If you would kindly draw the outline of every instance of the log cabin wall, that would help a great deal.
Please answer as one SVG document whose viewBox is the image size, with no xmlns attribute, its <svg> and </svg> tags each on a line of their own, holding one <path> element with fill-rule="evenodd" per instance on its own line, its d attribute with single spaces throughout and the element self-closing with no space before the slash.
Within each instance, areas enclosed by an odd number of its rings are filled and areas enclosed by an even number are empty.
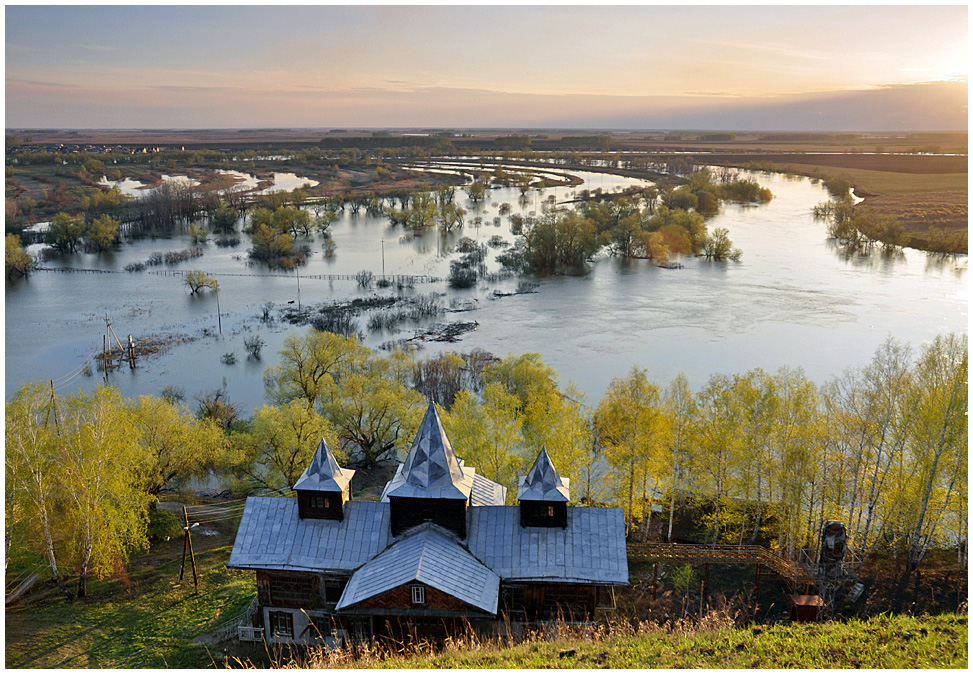
<svg viewBox="0 0 973 674">
<path fill-rule="evenodd" d="M 437 610 L 452 611 L 464 611 L 480 613 L 477 609 L 462 601 L 425 584 L 417 582 L 411 582 L 379 595 L 358 603 L 355 608 L 371 608 L 433 611 Z M 413 594 L 412 590 L 414 586 L 423 588 L 424 604 L 416 604 L 412 602 Z"/>
</svg>

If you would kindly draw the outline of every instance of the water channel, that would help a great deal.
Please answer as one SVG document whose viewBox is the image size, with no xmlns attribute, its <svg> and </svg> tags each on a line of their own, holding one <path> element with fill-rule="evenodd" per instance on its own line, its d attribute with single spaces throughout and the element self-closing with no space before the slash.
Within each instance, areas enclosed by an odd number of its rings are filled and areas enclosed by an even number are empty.
<svg viewBox="0 0 973 674">
<path fill-rule="evenodd" d="M 411 238 L 384 219 L 346 211 L 331 228 L 337 248 L 333 257 L 325 257 L 321 237 L 309 243 L 313 254 L 300 270 L 300 298 L 296 273 L 271 275 L 269 270 L 247 264 L 248 237 L 229 249 L 206 243 L 203 256 L 181 263 L 170 269 L 202 269 L 219 280 L 222 335 L 218 335 L 217 300 L 213 293 L 191 296 L 180 275 L 123 272 L 126 264 L 146 260 L 151 253 L 189 249 L 188 236 L 131 242 L 103 256 L 78 253 L 44 265 L 106 270 L 116 273 L 57 273 L 41 271 L 6 288 L 6 396 L 26 381 L 53 382 L 60 394 L 89 390 L 105 380 L 99 371 L 87 376 L 83 364 L 101 351 L 107 313 L 119 338 L 152 334 L 178 335 L 180 341 L 163 353 L 113 372 L 109 380 L 125 395 L 158 394 L 167 384 L 181 387 L 191 405 L 193 394 L 225 385 L 244 416 L 264 403 L 262 376 L 288 334 L 309 329 L 260 319 L 262 305 L 271 301 L 278 310 L 291 302 L 307 305 L 371 295 L 439 293 L 447 306 L 454 298 L 476 308 L 439 319 L 476 321 L 479 327 L 453 344 L 425 343 L 424 352 L 481 348 L 500 356 L 535 351 L 567 381 L 573 381 L 596 403 L 613 377 L 624 376 L 634 365 L 647 369 L 650 379 L 662 386 L 682 371 L 696 390 L 714 373 L 732 374 L 756 368 L 800 367 L 819 384 L 849 368 L 865 364 L 888 335 L 918 348 L 939 333 L 968 331 L 967 257 L 941 258 L 910 249 L 897 257 L 844 255 L 811 217 L 811 206 L 827 198 L 824 189 L 806 179 L 764 174 L 750 176 L 771 189 L 776 198 L 762 206 L 726 205 L 707 227 L 726 227 L 743 254 L 741 262 L 716 262 L 684 257 L 681 269 L 660 269 L 649 262 L 600 257 L 586 276 L 539 278 L 536 292 L 493 299 L 494 290 L 514 292 L 516 277 L 483 284 L 466 291 L 449 290 L 444 281 L 417 284 L 413 289 L 360 289 L 354 280 L 328 280 L 312 276 L 356 274 L 359 270 L 447 277 L 454 243 L 464 235 L 484 243 L 494 236 L 512 242 L 509 218 L 498 213 L 501 204 L 510 203 L 513 213 L 540 212 L 542 202 L 552 195 L 561 203 L 582 189 L 618 190 L 641 182 L 625 177 L 571 171 L 586 181 L 583 186 L 530 191 L 523 203 L 516 188 L 492 189 L 478 206 L 457 191 L 457 200 L 467 211 L 464 228 L 443 238 L 433 231 Z M 367 333 L 366 344 L 373 347 L 389 340 L 411 337 L 418 326 L 409 324 L 395 333 Z M 247 357 L 243 339 L 258 333 L 266 343 L 260 361 Z M 489 267 L 499 269 L 494 257 L 502 248 L 489 248 Z M 237 361 L 226 365 L 220 357 L 232 351 Z"/>
</svg>

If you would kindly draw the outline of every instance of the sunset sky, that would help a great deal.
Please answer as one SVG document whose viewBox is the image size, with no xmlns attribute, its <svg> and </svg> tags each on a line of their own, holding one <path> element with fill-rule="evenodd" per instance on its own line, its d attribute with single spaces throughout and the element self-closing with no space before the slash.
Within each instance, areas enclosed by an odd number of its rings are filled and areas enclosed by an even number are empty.
<svg viewBox="0 0 973 674">
<path fill-rule="evenodd" d="M 679 7 L 638 5 L 603 8 L 587 6 L 344 6 L 268 7 L 6 6 L 6 128 L 454 127 L 693 128 L 749 130 L 966 130 L 968 114 L 968 10 L 966 6 L 711 6 Z"/>
</svg>

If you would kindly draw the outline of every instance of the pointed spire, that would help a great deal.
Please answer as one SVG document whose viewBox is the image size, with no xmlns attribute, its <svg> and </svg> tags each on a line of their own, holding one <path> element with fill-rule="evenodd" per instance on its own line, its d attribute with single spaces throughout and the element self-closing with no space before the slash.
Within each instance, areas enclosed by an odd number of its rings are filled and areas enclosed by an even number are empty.
<svg viewBox="0 0 973 674">
<path fill-rule="evenodd" d="M 387 496 L 405 495 L 415 497 L 457 497 L 468 498 L 472 487 L 472 469 L 465 470 L 453 451 L 434 404 L 431 400 L 401 471 L 402 483 L 397 485 L 390 483 Z"/>
<path fill-rule="evenodd" d="M 342 493 L 348 485 L 355 471 L 350 469 L 344 469 L 339 466 L 333 454 L 323 438 L 322 438 L 310 464 L 305 470 L 294 486 L 294 490 L 299 490 Z"/>
<path fill-rule="evenodd" d="M 543 448 L 525 477 L 521 478 L 518 490 L 518 501 L 556 501 L 565 502 L 569 501 L 569 480 L 561 477 L 552 462 L 545 448 Z"/>
</svg>

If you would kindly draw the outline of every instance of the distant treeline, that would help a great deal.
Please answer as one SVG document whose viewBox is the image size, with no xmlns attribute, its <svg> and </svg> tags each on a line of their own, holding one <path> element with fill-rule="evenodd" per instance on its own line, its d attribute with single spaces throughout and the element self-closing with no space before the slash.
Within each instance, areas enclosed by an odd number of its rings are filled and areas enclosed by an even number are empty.
<svg viewBox="0 0 973 674">
<path fill-rule="evenodd" d="M 330 137 L 323 138 L 319 143 L 320 147 L 328 149 L 387 149 L 420 147 L 421 148 L 433 148 L 444 151 L 452 149 L 453 145 L 449 139 L 441 136 L 393 136 L 377 135 L 364 138 L 363 136 L 334 138 Z"/>
</svg>

